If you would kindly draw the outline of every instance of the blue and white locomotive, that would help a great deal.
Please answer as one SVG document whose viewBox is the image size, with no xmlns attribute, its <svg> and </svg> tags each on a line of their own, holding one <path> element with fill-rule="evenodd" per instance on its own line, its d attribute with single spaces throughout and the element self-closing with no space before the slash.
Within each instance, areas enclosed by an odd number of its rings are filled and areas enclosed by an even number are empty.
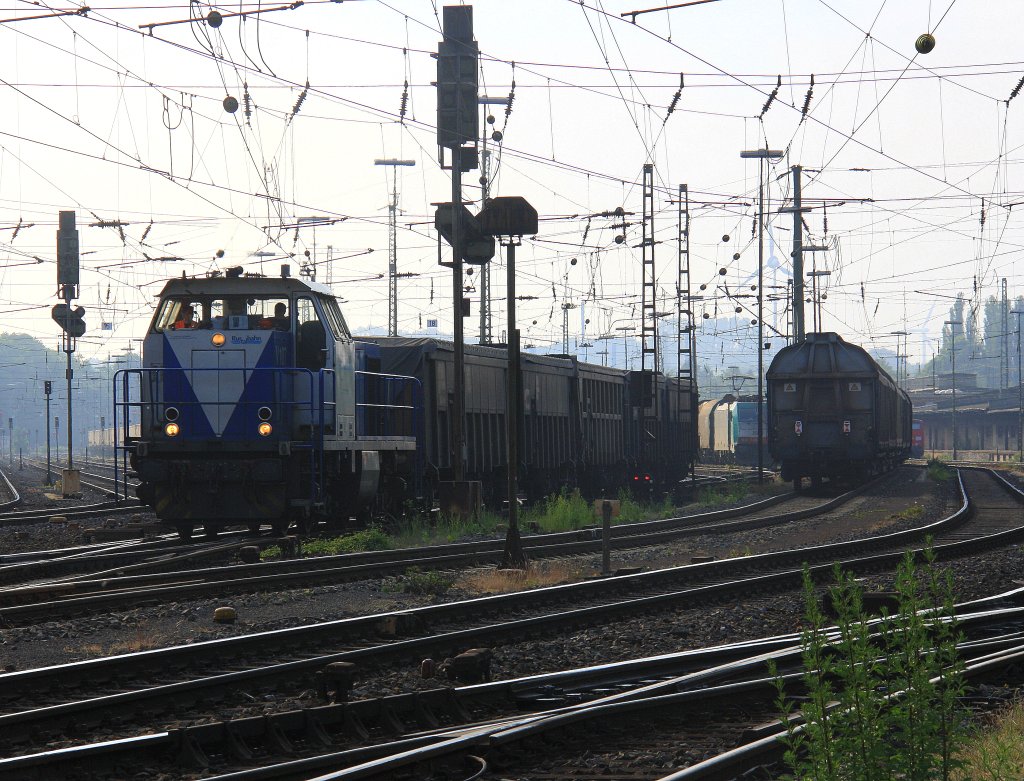
<svg viewBox="0 0 1024 781">
<path fill-rule="evenodd" d="M 409 471 L 401 460 L 414 458 L 415 439 L 387 424 L 388 414 L 408 412 L 379 399 L 373 405 L 374 435 L 364 434 L 356 423 L 367 416 L 356 396 L 359 379 L 354 342 L 335 298 L 326 286 L 284 275 L 280 279 L 245 274 L 240 267 L 221 275 L 170 280 L 164 288 L 143 345 L 143 368 L 119 372 L 115 387 L 115 412 L 122 455 L 128 455 L 140 479 L 139 497 L 186 540 L 200 524 L 209 535 L 228 525 L 247 524 L 254 529 L 267 522 L 280 534 L 294 522 L 304 531 L 322 517 L 346 520 L 359 514 L 376 497 L 382 471 Z M 375 385 L 414 380 L 375 375 Z M 131 436 L 133 424 L 140 424 L 137 436 Z"/>
</svg>

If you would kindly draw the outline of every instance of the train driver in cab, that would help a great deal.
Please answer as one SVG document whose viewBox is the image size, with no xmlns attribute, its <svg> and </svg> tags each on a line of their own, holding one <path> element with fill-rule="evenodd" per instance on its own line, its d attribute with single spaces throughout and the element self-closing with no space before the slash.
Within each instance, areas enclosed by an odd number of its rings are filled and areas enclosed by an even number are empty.
<svg viewBox="0 0 1024 781">
<path fill-rule="evenodd" d="M 178 318 L 172 325 L 172 330 L 193 329 L 198 328 L 199 324 L 195 318 L 195 310 L 192 304 L 185 304 L 181 309 L 179 313 Z"/>
<path fill-rule="evenodd" d="M 281 331 L 285 331 L 289 329 L 289 319 L 287 315 L 287 305 L 283 302 L 279 302 L 275 304 L 274 317 L 268 317 L 262 318 L 259 322 L 259 328 L 264 329 L 272 329 Z"/>
</svg>

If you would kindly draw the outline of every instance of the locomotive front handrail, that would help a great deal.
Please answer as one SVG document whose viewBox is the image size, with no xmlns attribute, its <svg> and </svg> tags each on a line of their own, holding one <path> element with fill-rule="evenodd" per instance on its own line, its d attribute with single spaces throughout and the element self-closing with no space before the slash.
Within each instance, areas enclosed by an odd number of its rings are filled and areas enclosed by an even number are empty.
<svg viewBox="0 0 1024 781">
<path fill-rule="evenodd" d="M 309 415 L 310 432 L 307 440 L 295 440 L 295 430 L 286 429 L 289 443 L 308 442 L 315 467 L 322 468 L 326 423 L 335 421 L 337 402 L 325 400 L 325 390 L 334 388 L 334 370 L 324 369 L 316 371 L 300 367 L 225 367 L 191 368 L 150 367 L 117 370 L 113 379 L 114 418 L 113 425 L 115 456 L 115 498 L 128 499 L 128 456 L 133 445 L 153 433 L 153 420 L 162 420 L 167 407 L 201 410 L 206 418 L 204 407 L 283 407 L 287 417 L 305 413 Z M 292 382 L 304 375 L 308 378 L 307 398 L 303 399 L 280 399 L 276 397 L 268 403 L 266 399 L 252 401 L 239 398 L 235 400 L 185 401 L 178 399 L 168 401 L 164 396 L 165 376 L 172 373 L 178 378 L 194 372 L 241 373 L 243 390 L 254 373 L 272 373 Z M 311 472 L 310 492 L 314 498 L 319 498 L 320 486 L 313 476 L 320 470 L 314 468 Z M 139 401 L 132 401 L 131 377 L 138 377 Z M 132 413 L 138 410 L 139 436 L 132 436 Z M 224 439 L 222 430 L 212 438 L 223 441 L 246 441 L 234 436 Z M 141 428 L 148 415 L 148 431 Z M 190 382 L 183 380 L 183 388 L 192 386 Z M 270 441 L 282 440 L 279 434 Z"/>
</svg>

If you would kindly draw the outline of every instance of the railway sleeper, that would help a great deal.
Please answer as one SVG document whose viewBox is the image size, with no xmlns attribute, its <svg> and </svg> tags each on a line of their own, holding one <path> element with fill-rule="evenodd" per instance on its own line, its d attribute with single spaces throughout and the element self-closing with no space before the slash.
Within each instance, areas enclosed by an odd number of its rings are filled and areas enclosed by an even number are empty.
<svg viewBox="0 0 1024 781">
<path fill-rule="evenodd" d="M 472 718 L 457 693 L 448 687 L 433 690 L 330 705 L 278 714 L 244 718 L 235 721 L 193 726 L 172 732 L 177 745 L 174 754 L 181 765 L 201 769 L 209 768 L 221 756 L 250 762 L 246 755 L 266 754 L 292 756 L 298 753 L 297 745 L 336 749 L 340 744 L 370 742 L 375 734 L 404 736 L 412 728 L 436 728 L 444 721 L 451 723 L 467 723 Z"/>
</svg>

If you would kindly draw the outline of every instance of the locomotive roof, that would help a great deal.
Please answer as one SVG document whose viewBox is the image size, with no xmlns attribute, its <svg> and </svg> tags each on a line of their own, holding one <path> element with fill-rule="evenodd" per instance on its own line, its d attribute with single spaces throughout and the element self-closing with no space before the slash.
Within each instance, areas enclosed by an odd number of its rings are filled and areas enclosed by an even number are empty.
<svg viewBox="0 0 1024 781">
<path fill-rule="evenodd" d="M 176 278 L 169 279 L 160 293 L 160 297 L 176 296 L 198 296 L 251 295 L 284 296 L 296 293 L 311 292 L 333 297 L 333 292 L 325 285 L 292 277 L 274 277 L 252 276 L 231 277 L 220 276 L 216 277 Z"/>
</svg>

